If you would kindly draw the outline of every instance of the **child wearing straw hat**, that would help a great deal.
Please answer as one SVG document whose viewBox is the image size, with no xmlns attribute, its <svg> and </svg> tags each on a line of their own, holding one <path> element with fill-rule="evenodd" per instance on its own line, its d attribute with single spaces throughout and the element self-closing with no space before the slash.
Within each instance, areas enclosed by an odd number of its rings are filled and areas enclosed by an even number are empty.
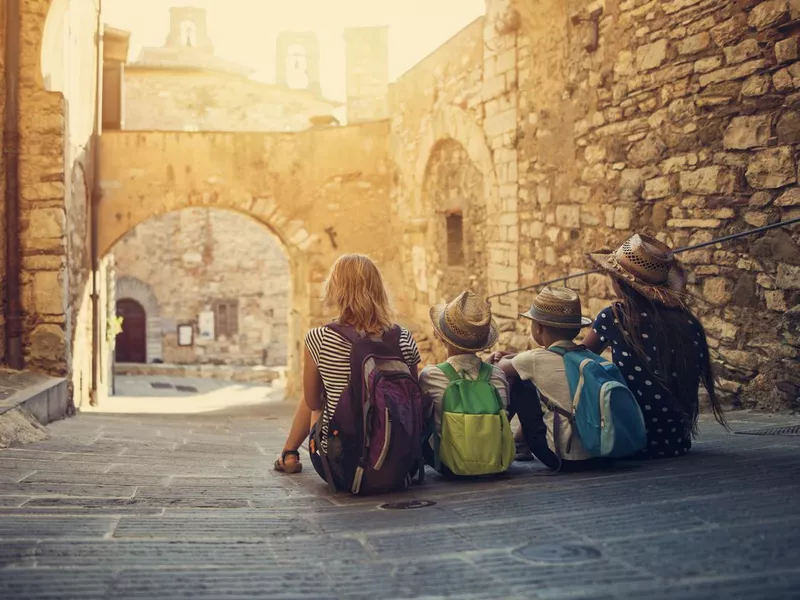
<svg viewBox="0 0 800 600">
<path fill-rule="evenodd" d="M 582 344 L 597 354 L 610 346 L 614 363 L 621 371 L 641 408 L 647 428 L 647 447 L 639 455 L 648 458 L 665 458 L 687 454 L 696 431 L 699 412 L 698 388 L 701 382 L 707 390 L 711 407 L 718 422 L 725 427 L 725 420 L 716 392 L 705 332 L 699 321 L 686 305 L 687 274 L 667 245 L 647 235 L 636 234 L 622 244 L 616 251 L 590 254 L 589 258 L 611 277 L 618 300 L 599 313 Z"/>
<path fill-rule="evenodd" d="M 423 446 L 423 454 L 428 464 L 446 475 L 485 475 L 504 471 L 513 461 L 514 447 L 506 410 L 508 399 L 508 385 L 503 372 L 497 367 L 484 362 L 477 353 L 491 348 L 498 340 L 498 328 L 492 317 L 490 305 L 471 291 L 464 291 L 449 303 L 433 306 L 430 310 L 430 317 L 437 337 L 447 350 L 446 363 L 424 367 L 419 380 L 425 398 L 433 407 L 433 435 Z M 472 429 L 462 425 L 466 419 L 471 419 Z M 478 413 L 465 418 L 464 413 L 470 413 L 470 407 Z M 467 435 L 471 430 L 475 437 Z"/>
<path fill-rule="evenodd" d="M 552 470 L 569 471 L 593 467 L 607 462 L 602 459 L 594 459 L 583 447 L 578 436 L 574 435 L 567 419 L 557 419 L 553 404 L 562 411 L 573 412 L 573 399 L 562 356 L 551 349 L 558 346 L 570 349 L 576 347 L 574 340 L 583 328 L 591 325 L 592 321 L 582 315 L 580 298 L 574 290 L 564 287 L 546 286 L 534 299 L 530 310 L 520 316 L 531 321 L 531 334 L 535 342 L 541 347 L 514 355 L 497 352 L 490 359 L 502 369 L 511 384 L 510 412 L 518 417 L 526 441 L 533 455 Z"/>
</svg>

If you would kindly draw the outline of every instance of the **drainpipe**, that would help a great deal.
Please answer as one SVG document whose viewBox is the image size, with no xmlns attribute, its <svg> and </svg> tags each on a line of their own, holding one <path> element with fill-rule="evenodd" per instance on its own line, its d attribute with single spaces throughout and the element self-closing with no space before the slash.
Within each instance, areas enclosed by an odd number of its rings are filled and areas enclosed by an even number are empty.
<svg viewBox="0 0 800 600">
<path fill-rule="evenodd" d="M 20 219 L 19 162 L 20 143 L 19 118 L 20 31 L 21 27 L 20 8 L 20 0 L 6 0 L 5 60 L 5 82 L 6 90 L 3 141 L 5 168 L 6 262 L 5 334 L 6 338 L 6 359 L 9 367 L 20 370 L 24 368 L 24 360 L 22 344 Z"/>
<path fill-rule="evenodd" d="M 90 405 L 95 406 L 98 402 L 98 378 L 101 346 L 100 341 L 100 322 L 99 271 L 98 225 L 99 203 L 101 199 L 101 194 L 99 181 L 100 169 L 99 149 L 102 118 L 103 53 L 103 45 L 102 0 L 98 0 L 96 31 L 96 78 L 95 117 L 92 136 L 92 188 L 90 203 L 90 249 L 92 269 L 92 290 L 91 294 L 92 308 L 92 365 L 90 399 Z"/>
</svg>

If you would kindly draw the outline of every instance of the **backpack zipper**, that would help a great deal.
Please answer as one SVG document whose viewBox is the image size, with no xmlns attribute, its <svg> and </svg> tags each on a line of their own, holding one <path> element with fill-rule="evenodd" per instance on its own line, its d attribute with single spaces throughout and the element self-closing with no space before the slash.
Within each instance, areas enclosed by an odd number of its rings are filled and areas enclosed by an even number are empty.
<svg viewBox="0 0 800 600">
<path fill-rule="evenodd" d="M 382 450 L 373 468 L 375 470 L 379 470 L 383 465 L 388 454 L 391 440 L 391 414 L 388 407 L 385 407 L 386 425 L 384 443 Z"/>
</svg>

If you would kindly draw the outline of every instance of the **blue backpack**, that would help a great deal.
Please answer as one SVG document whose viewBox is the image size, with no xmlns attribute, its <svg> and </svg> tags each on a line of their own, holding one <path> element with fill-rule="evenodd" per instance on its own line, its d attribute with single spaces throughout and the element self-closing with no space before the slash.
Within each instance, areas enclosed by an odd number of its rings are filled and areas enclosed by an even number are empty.
<svg viewBox="0 0 800 600">
<path fill-rule="evenodd" d="M 647 433 L 643 415 L 634 396 L 625 383 L 622 374 L 614 364 L 582 346 L 571 348 L 552 346 L 549 350 L 563 357 L 567 377 L 573 400 L 573 413 L 570 418 L 584 448 L 592 457 L 622 458 L 633 455 L 644 448 L 647 442 Z"/>
</svg>

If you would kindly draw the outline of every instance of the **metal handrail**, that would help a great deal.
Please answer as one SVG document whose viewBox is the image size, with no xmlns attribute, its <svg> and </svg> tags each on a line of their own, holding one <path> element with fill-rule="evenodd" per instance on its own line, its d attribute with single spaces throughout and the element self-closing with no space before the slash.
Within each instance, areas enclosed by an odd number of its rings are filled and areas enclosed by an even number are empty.
<svg viewBox="0 0 800 600">
<path fill-rule="evenodd" d="M 800 223 L 800 216 L 795 218 L 764 226 L 754 229 L 738 233 L 725 236 L 690 246 L 680 248 L 673 251 L 675 254 L 698 249 L 767 231 L 773 229 Z M 546 281 L 492 295 L 487 297 L 487 301 L 512 294 L 533 289 L 560 282 L 566 283 L 569 280 L 580 277 L 602 272 L 600 268 L 560 277 Z M 512 318 L 499 315 L 495 315 L 502 318 Z"/>
</svg>

